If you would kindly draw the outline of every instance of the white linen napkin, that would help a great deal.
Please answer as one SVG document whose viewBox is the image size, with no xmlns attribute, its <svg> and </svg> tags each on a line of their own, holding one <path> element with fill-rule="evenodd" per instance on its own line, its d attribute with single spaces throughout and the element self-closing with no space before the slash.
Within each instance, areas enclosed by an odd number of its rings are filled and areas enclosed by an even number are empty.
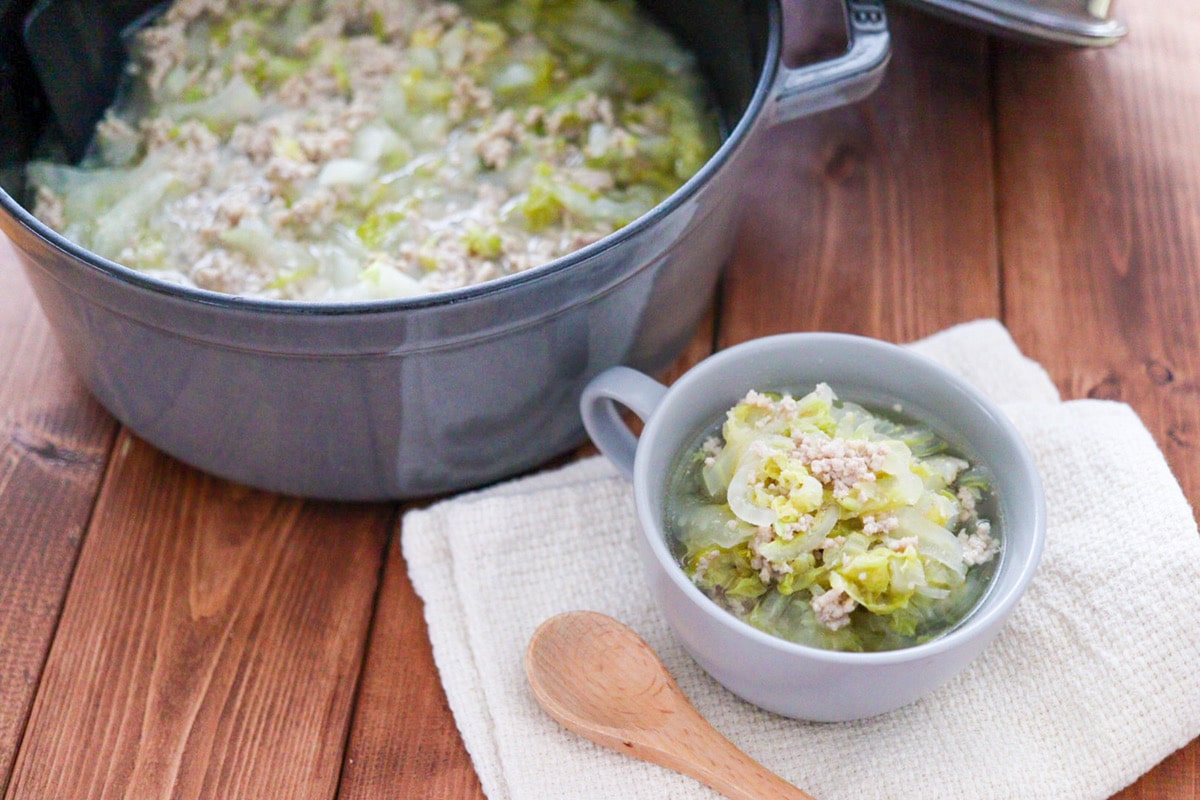
<svg viewBox="0 0 1200 800">
<path fill-rule="evenodd" d="M 676 643 L 642 582 L 631 488 L 600 456 L 444 502 L 405 515 L 400 535 L 411 578 L 423 601 L 436 661 L 455 719 L 490 800 L 716 797 L 693 779 L 610 752 L 559 727 L 536 706 L 523 672 L 524 649 L 537 625 L 557 612 L 578 609 L 600 610 L 632 626 L 658 652 L 692 702 L 722 733 L 760 762 L 821 800 L 872 798 L 1107 798 L 1200 733 L 1200 538 L 1192 512 L 1150 435 L 1128 406 L 1106 401 L 1062 401 L 1042 368 L 1022 355 L 1000 323 L 987 320 L 962 325 L 910 345 L 967 378 L 1003 405 L 1035 454 L 1047 490 L 1048 536 L 1040 569 L 1006 629 L 963 674 L 911 706 L 868 720 L 834 724 L 801 723 L 762 711 L 735 697 L 706 675 Z"/>
</svg>

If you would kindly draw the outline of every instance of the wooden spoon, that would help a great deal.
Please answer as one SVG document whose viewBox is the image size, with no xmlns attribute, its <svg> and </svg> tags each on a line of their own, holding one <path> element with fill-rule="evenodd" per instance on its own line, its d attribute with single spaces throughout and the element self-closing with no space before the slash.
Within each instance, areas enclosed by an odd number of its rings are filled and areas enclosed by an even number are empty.
<svg viewBox="0 0 1200 800">
<path fill-rule="evenodd" d="M 526 672 L 537 701 L 550 716 L 569 729 L 607 748 L 687 774 L 734 800 L 758 800 L 764 798 L 809 800 L 813 798 L 764 768 L 722 736 L 693 707 L 654 652 L 633 630 L 607 615 L 581 611 L 562 614 L 545 621 L 533 634 L 525 659 Z"/>
</svg>

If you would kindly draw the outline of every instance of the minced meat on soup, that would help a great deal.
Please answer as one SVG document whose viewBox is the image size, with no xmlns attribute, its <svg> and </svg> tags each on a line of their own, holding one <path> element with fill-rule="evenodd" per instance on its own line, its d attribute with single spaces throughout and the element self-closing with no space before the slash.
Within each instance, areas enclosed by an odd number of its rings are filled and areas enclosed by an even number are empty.
<svg viewBox="0 0 1200 800">
<path fill-rule="evenodd" d="M 829 386 L 820 383 L 805 396 L 751 391 L 686 449 L 673 474 L 666 498 L 665 521 L 673 551 L 691 580 L 715 602 L 752 626 L 796 643 L 837 650 L 866 651 L 890 650 L 930 641 L 956 626 L 980 600 L 994 572 L 1003 541 L 990 523 L 995 504 L 988 471 L 966 459 L 927 426 L 838 400 Z"/>
<path fill-rule="evenodd" d="M 717 145 L 716 124 L 706 115 L 692 58 L 663 31 L 647 22 L 631 0 L 469 0 L 459 5 L 418 0 L 179 0 L 136 37 L 130 81 L 98 127 L 89 155 L 78 168 L 39 160 L 28 167 L 36 193 L 35 215 L 72 240 L 110 259 L 174 282 L 226 293 L 293 300 L 342 301 L 406 296 L 457 288 L 528 269 L 592 243 L 635 219 L 672 193 L 706 161 Z"/>
</svg>

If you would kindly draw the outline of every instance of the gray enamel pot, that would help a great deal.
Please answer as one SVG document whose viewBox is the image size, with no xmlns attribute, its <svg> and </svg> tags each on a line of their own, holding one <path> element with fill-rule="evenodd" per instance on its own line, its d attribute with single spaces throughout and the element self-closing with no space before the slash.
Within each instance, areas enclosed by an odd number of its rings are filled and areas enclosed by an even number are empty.
<svg viewBox="0 0 1200 800">
<path fill-rule="evenodd" d="M 536 269 L 481 285 L 420 298 L 349 304 L 323 304 L 246 299 L 166 284 L 90 253 L 43 226 L 22 207 L 21 156 L 9 148 L 0 200 L 0 229 L 9 237 L 71 366 L 110 413 L 149 443 L 193 466 L 247 485 L 301 496 L 355 500 L 415 497 L 479 486 L 530 469 L 578 445 L 586 438 L 577 410 L 582 389 L 598 372 L 621 363 L 652 374 L 668 366 L 686 345 L 703 315 L 737 232 L 740 181 L 756 140 L 770 126 L 860 98 L 876 86 L 888 57 L 888 38 L 881 0 L 846 0 L 850 47 L 836 59 L 794 70 L 781 63 L 784 18 L 778 1 L 705 3 L 659 0 L 643 4 L 696 52 L 726 126 L 724 143 L 697 175 L 647 215 L 599 242 Z M 30 96 L 25 115 L 0 117 L 0 140 L 21 142 L 38 106 Z"/>
</svg>

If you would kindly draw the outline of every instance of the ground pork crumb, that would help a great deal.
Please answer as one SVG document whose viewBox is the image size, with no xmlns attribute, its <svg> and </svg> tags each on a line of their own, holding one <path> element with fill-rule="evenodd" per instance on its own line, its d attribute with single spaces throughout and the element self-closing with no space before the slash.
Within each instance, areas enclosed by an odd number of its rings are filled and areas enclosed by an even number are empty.
<svg viewBox="0 0 1200 800">
<path fill-rule="evenodd" d="M 164 19 L 171 22 L 188 23 L 207 14 L 218 16 L 228 12 L 229 0 L 176 0 L 164 14 Z"/>
<path fill-rule="evenodd" d="M 156 95 L 162 88 L 167 75 L 178 65 L 182 63 L 187 53 L 187 43 L 184 22 L 171 20 L 166 24 L 151 26 L 144 29 L 138 34 L 138 42 L 142 50 L 144 62 L 146 66 L 146 86 Z"/>
<path fill-rule="evenodd" d="M 885 534 L 890 533 L 895 530 L 899 525 L 899 521 L 895 513 L 885 513 L 884 514 L 874 515 L 869 514 L 863 516 L 863 533 L 868 535 Z"/>
<path fill-rule="evenodd" d="M 819 549 L 826 550 L 834 549 L 845 544 L 846 538 L 843 536 L 837 536 L 835 537 L 826 537 L 819 546 Z"/>
<path fill-rule="evenodd" d="M 847 595 L 840 589 L 831 589 L 820 594 L 814 595 L 811 601 L 811 606 L 819 623 L 832 631 L 837 631 L 849 624 L 851 615 L 857 604 L 853 598 Z"/>
<path fill-rule="evenodd" d="M 751 407 L 766 410 L 773 410 L 775 407 L 775 401 L 768 395 L 752 389 L 746 394 L 741 403 Z"/>
<path fill-rule="evenodd" d="M 64 215 L 64 203 L 62 197 L 45 186 L 39 186 L 36 192 L 34 214 L 48 226 L 60 230 L 65 227 L 66 223 Z"/>
<path fill-rule="evenodd" d="M 999 544 L 991 535 L 991 525 L 987 520 L 978 520 L 974 532 L 968 533 L 964 531 L 959 533 L 957 537 L 963 546 L 963 562 L 968 566 L 973 566 L 989 562 L 999 550 Z"/>
<path fill-rule="evenodd" d="M 481 137 L 476 144 L 476 151 L 482 162 L 491 169 L 502 169 L 506 168 L 514 148 L 514 142 L 506 137 L 490 135 Z"/>
<path fill-rule="evenodd" d="M 317 165 L 285 157 L 275 156 L 268 161 L 265 172 L 265 177 L 271 182 L 285 187 L 295 182 L 308 179 L 316 175 L 318 170 Z"/>
<path fill-rule="evenodd" d="M 770 583 L 774 578 L 793 573 L 794 569 L 791 565 L 785 562 L 773 561 L 761 552 L 763 545 L 771 543 L 776 537 L 775 532 L 772 526 L 765 525 L 758 527 L 754 536 L 749 544 L 751 552 L 750 566 L 758 571 L 760 579 L 766 584 Z"/>
<path fill-rule="evenodd" d="M 134 161 L 138 156 L 142 145 L 140 132 L 126 120 L 114 114 L 109 113 L 97 124 L 95 142 L 101 150 L 106 161 L 115 165 L 124 166 Z"/>
<path fill-rule="evenodd" d="M 798 534 L 802 534 L 810 530 L 815 522 L 815 517 L 811 514 L 806 513 L 799 516 L 795 522 L 787 523 L 780 523 L 778 526 L 778 537 L 785 541 L 790 541 Z"/>
<path fill-rule="evenodd" d="M 831 488 L 834 498 L 845 498 L 861 483 L 875 481 L 877 472 L 882 468 L 889 449 L 886 443 L 830 437 L 820 434 L 806 434 L 801 435 L 797 444 L 799 454 L 813 476 Z"/>
<path fill-rule="evenodd" d="M 213 201 L 214 211 L 212 223 L 203 230 L 208 235 L 217 235 L 226 230 L 236 227 L 242 220 L 259 216 L 265 205 L 263 193 L 248 187 L 238 187 Z"/>
<path fill-rule="evenodd" d="M 247 270 L 247 265 L 244 258 L 220 248 L 216 248 L 209 251 L 201 257 L 192 272 L 192 279 L 198 287 L 212 291 L 223 292 L 242 281 Z"/>
<path fill-rule="evenodd" d="M 711 564 L 720 554 L 718 550 L 713 550 L 704 554 L 698 559 L 692 576 L 694 581 L 698 581 L 702 579 L 706 571 Z"/>
<path fill-rule="evenodd" d="M 964 486 L 959 489 L 957 496 L 960 506 L 960 510 L 959 517 L 960 521 L 966 521 L 975 515 L 977 502 L 975 493 L 968 487 Z"/>
<path fill-rule="evenodd" d="M 353 132 L 343 127 L 323 127 L 317 130 L 297 132 L 295 139 L 304 155 L 310 162 L 321 163 L 348 155 L 353 143 Z"/>
<path fill-rule="evenodd" d="M 448 111 L 449 119 L 454 122 L 461 122 L 466 116 L 469 111 L 474 110 L 485 112 L 491 109 L 494 104 L 494 98 L 490 90 L 478 85 L 471 77 L 464 75 L 457 77 L 453 85 L 454 89 L 454 96 L 449 100 Z"/>
<path fill-rule="evenodd" d="M 333 221 L 339 202 L 338 194 L 331 189 L 323 188 L 314 191 L 298 200 L 278 217 L 279 223 L 304 227 L 315 225 L 326 225 Z"/>
</svg>

